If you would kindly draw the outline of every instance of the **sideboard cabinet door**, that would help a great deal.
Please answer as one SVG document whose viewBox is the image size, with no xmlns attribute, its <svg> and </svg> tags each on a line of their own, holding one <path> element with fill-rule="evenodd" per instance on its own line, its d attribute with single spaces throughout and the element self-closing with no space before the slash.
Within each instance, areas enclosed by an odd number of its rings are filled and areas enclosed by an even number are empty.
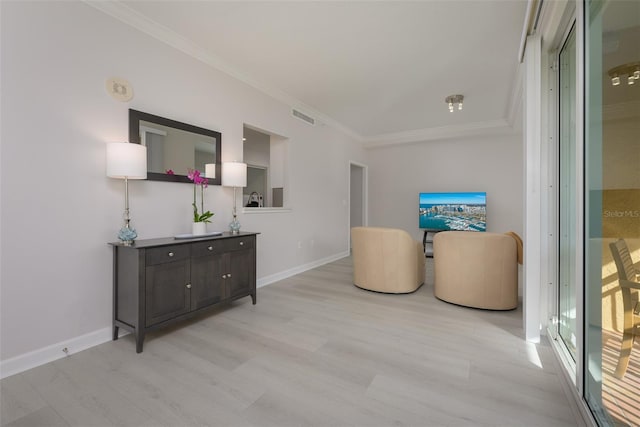
<svg viewBox="0 0 640 427">
<path fill-rule="evenodd" d="M 224 298 L 222 280 L 222 265 L 223 255 L 219 254 L 210 254 L 212 255 L 198 257 L 192 259 L 191 268 L 191 309 L 195 310 L 218 303 Z"/>
<path fill-rule="evenodd" d="M 173 318 L 190 311 L 190 290 L 188 287 L 190 264 L 190 259 L 149 266 L 146 269 L 146 283 L 145 288 L 146 292 L 146 326 L 148 327 Z"/>
<path fill-rule="evenodd" d="M 255 268 L 254 253 L 252 249 L 232 252 L 227 254 L 228 260 L 228 271 L 230 272 L 226 281 L 229 294 L 229 297 L 233 298 L 239 295 L 246 295 L 252 292 L 252 284 L 255 284 Z"/>
</svg>

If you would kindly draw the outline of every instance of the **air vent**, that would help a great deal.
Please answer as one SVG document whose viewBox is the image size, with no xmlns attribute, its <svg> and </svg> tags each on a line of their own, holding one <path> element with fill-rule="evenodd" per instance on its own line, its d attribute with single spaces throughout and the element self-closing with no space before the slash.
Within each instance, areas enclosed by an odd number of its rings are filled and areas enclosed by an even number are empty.
<svg viewBox="0 0 640 427">
<path fill-rule="evenodd" d="M 311 125 L 315 125 L 315 119 L 295 109 L 292 109 L 292 115 L 297 118 L 304 121 L 309 124 Z"/>
</svg>

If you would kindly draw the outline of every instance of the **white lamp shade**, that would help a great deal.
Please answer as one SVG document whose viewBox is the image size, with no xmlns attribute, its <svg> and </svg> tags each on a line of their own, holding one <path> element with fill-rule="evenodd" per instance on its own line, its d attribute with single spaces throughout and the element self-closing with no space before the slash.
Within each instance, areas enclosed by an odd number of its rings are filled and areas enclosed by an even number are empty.
<svg viewBox="0 0 640 427">
<path fill-rule="evenodd" d="M 209 164 L 205 164 L 205 177 L 208 178 L 214 179 L 216 176 L 216 167 L 215 163 L 211 163 Z"/>
<path fill-rule="evenodd" d="M 107 143 L 107 176 L 114 178 L 143 179 L 147 179 L 147 160 L 146 147 L 139 144 L 131 143 Z"/>
<path fill-rule="evenodd" d="M 222 185 L 229 187 L 246 187 L 247 183 L 247 166 L 245 163 L 235 162 L 229 162 L 223 163 L 222 172 Z"/>
</svg>

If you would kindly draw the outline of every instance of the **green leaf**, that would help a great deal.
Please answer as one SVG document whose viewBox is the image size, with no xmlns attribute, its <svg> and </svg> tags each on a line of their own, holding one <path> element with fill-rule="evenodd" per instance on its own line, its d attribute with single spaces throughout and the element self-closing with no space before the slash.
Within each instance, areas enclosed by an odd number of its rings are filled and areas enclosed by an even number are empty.
<svg viewBox="0 0 640 427">
<path fill-rule="evenodd" d="M 212 221 L 208 220 L 215 214 L 207 210 L 207 212 L 205 212 L 201 215 L 199 215 L 199 221 L 197 222 L 205 222 L 209 223 Z"/>
</svg>

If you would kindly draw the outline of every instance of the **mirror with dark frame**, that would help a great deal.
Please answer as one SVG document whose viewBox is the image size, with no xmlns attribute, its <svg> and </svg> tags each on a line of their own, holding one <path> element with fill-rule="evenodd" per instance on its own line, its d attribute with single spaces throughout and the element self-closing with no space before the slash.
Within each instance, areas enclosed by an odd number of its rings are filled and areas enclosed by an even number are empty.
<svg viewBox="0 0 640 427">
<path fill-rule="evenodd" d="M 129 109 L 129 142 L 141 144 L 147 147 L 147 180 L 191 183 L 187 176 L 188 169 L 198 169 L 204 177 L 207 164 L 216 163 L 215 178 L 207 177 L 209 185 L 221 185 L 221 133 L 211 130 L 135 110 Z"/>
</svg>

